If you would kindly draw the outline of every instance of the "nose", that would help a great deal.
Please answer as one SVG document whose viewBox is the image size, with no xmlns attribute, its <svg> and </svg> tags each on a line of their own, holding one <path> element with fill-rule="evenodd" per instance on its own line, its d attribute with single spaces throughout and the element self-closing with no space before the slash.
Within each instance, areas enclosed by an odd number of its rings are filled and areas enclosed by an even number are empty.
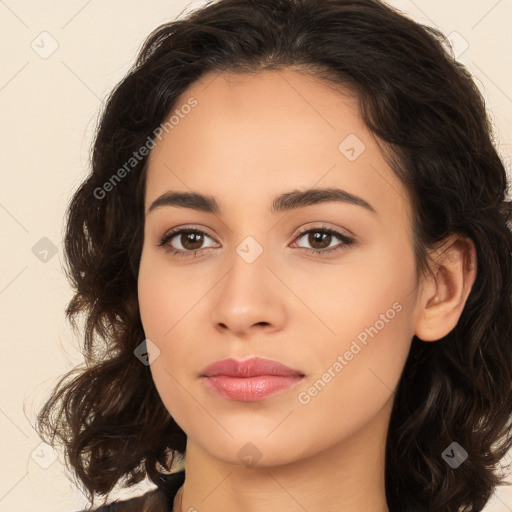
<svg viewBox="0 0 512 512">
<path fill-rule="evenodd" d="M 237 337 L 245 337 L 250 336 L 252 332 L 259 332 L 263 329 L 266 334 L 283 329 L 286 321 L 286 290 L 270 269 L 268 268 L 264 252 L 261 256 L 250 264 L 236 253 L 232 259 L 232 266 L 213 291 L 214 304 L 210 314 L 210 320 L 214 328 L 222 332 L 230 332 Z"/>
</svg>

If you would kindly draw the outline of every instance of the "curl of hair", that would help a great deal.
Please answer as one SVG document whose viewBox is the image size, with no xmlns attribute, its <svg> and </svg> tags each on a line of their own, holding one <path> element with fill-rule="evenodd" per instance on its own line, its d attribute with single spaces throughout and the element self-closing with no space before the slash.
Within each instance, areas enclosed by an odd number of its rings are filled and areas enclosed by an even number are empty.
<svg viewBox="0 0 512 512">
<path fill-rule="evenodd" d="M 91 496 L 109 493 L 121 478 L 130 486 L 147 476 L 154 482 L 185 452 L 186 436 L 165 408 L 152 381 L 150 370 L 132 354 L 145 337 L 137 301 L 137 277 L 143 240 L 145 180 L 147 157 L 138 153 L 185 96 L 187 88 L 208 71 L 249 73 L 292 68 L 356 93 L 364 122 L 383 144 L 383 151 L 408 192 L 414 213 L 413 238 L 419 278 L 429 270 L 428 253 L 451 232 L 468 236 L 474 241 L 477 253 L 477 276 L 457 326 L 445 338 L 430 344 L 415 338 L 396 392 L 386 447 L 386 494 L 390 510 L 406 512 L 468 512 L 481 510 L 504 477 L 497 473 L 497 465 L 512 446 L 512 263 L 511 204 L 506 200 L 507 176 L 497 151 L 484 101 L 468 70 L 445 51 L 441 32 L 422 25 L 377 0 L 220 0 L 157 28 L 146 40 L 131 70 L 109 96 L 99 122 L 92 153 L 92 171 L 73 196 L 66 215 L 65 255 L 74 294 L 65 312 L 75 327 L 78 314 L 85 314 L 84 354 L 87 366 L 65 374 L 38 415 L 39 434 L 50 443 L 62 442 L 67 461 Z M 455 470 L 444 461 L 441 453 L 455 441 L 468 452 L 468 458 Z M 131 167 L 119 181 L 112 176 L 129 161 Z"/>
</svg>

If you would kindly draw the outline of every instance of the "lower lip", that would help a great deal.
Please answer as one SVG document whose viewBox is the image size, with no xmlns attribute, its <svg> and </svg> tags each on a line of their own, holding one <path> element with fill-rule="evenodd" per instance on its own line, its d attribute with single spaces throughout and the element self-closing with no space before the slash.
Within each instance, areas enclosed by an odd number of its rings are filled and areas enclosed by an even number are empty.
<svg viewBox="0 0 512 512">
<path fill-rule="evenodd" d="M 287 390 L 299 383 L 303 378 L 303 376 L 283 376 L 265 375 L 242 378 L 220 375 L 219 376 L 205 377 L 203 379 L 206 386 L 215 393 L 231 400 L 250 402 L 262 400 L 270 396 Z"/>
</svg>

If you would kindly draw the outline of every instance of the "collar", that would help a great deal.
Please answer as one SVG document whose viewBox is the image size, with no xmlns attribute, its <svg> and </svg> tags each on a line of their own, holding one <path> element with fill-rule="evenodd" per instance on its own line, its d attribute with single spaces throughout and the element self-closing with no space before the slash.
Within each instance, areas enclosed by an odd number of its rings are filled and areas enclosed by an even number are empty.
<svg viewBox="0 0 512 512">
<path fill-rule="evenodd" d="M 185 469 L 175 473 L 167 474 L 161 474 L 160 477 L 161 482 L 158 486 L 160 490 L 166 501 L 168 510 L 172 512 L 174 499 L 179 488 L 183 485 L 185 478 Z"/>
</svg>

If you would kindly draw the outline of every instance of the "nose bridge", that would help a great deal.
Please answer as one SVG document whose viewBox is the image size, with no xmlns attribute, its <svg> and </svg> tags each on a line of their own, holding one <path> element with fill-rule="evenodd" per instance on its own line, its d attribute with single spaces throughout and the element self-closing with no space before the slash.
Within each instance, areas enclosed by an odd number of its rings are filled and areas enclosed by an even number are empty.
<svg viewBox="0 0 512 512">
<path fill-rule="evenodd" d="M 274 277 L 267 267 L 270 263 L 270 254 L 254 236 L 246 236 L 235 248 L 229 259 L 229 270 L 219 285 L 211 315 L 211 321 L 217 326 L 226 327 L 240 333 L 255 324 L 272 324 L 277 327 L 283 320 L 284 306 L 279 298 L 279 289 L 276 284 L 271 282 Z"/>
<path fill-rule="evenodd" d="M 231 300 L 238 303 L 240 308 L 246 303 L 252 303 L 251 307 L 255 306 L 257 300 L 263 300 L 268 302 L 268 278 L 270 273 L 267 267 L 268 263 L 268 251 L 252 236 L 247 236 L 234 248 L 234 252 L 230 258 L 230 270 L 227 275 L 223 287 L 223 293 L 224 299 Z"/>
<path fill-rule="evenodd" d="M 265 232 L 266 228 L 263 221 L 259 226 L 248 216 L 232 215 L 239 218 L 232 226 L 232 230 L 229 242 L 230 248 L 230 253 L 228 257 L 230 266 L 229 279 L 237 282 L 241 280 L 249 283 L 254 280 L 258 280 L 265 283 L 266 275 L 270 273 L 266 266 L 270 261 L 269 243 L 271 234 Z M 256 205 L 252 204 L 247 195 L 247 201 L 246 206 L 249 211 L 256 211 Z"/>
</svg>

